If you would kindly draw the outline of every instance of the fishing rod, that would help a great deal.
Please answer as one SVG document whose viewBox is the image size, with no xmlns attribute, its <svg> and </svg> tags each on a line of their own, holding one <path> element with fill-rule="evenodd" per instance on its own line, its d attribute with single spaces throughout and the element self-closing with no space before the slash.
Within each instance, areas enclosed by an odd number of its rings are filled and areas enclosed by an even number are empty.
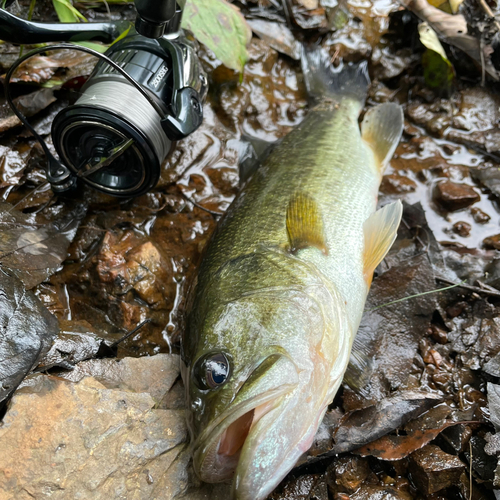
<svg viewBox="0 0 500 500">
<path fill-rule="evenodd" d="M 135 0 L 137 15 L 134 29 L 121 40 L 111 45 L 104 54 L 90 48 L 68 43 L 94 40 L 111 43 L 130 26 L 127 22 L 89 23 L 37 23 L 21 19 L 0 8 L 0 39 L 13 43 L 32 44 L 63 42 L 38 48 L 18 59 L 8 71 L 5 80 L 5 97 L 14 113 L 40 143 L 47 158 L 46 175 L 54 193 L 63 193 L 73 189 L 81 181 L 100 191 L 119 197 L 134 197 L 145 193 L 155 186 L 159 178 L 161 165 L 175 142 L 189 135 L 200 126 L 203 116 L 203 105 L 208 88 L 207 77 L 200 64 L 193 43 L 188 40 L 181 29 L 182 8 L 176 0 Z M 35 55 L 61 49 L 79 50 L 96 56 L 99 60 L 93 72 L 85 84 L 77 101 L 59 112 L 52 123 L 51 136 L 58 158 L 54 156 L 48 146 L 15 105 L 11 96 L 10 81 L 19 65 Z"/>
</svg>

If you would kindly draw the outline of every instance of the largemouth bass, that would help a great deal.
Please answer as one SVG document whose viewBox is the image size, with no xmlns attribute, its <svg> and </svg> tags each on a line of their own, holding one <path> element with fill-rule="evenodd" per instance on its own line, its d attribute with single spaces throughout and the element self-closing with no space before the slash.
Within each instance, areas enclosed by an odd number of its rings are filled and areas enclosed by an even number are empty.
<svg viewBox="0 0 500 500">
<path fill-rule="evenodd" d="M 376 211 L 377 196 L 383 170 L 401 137 L 404 119 L 400 106 L 387 102 L 369 110 L 359 128 L 358 118 L 363 106 L 369 81 L 365 65 L 344 67 L 340 73 L 334 70 L 321 50 L 304 55 L 303 64 L 307 88 L 315 103 L 303 122 L 274 149 L 236 198 L 212 238 L 199 271 L 183 341 L 182 374 L 187 389 L 193 442 L 193 463 L 198 476 L 205 482 L 233 481 L 233 497 L 239 500 L 265 499 L 311 445 L 318 426 L 342 382 L 375 267 L 382 260 L 395 238 L 402 211 L 400 201 Z"/>
</svg>

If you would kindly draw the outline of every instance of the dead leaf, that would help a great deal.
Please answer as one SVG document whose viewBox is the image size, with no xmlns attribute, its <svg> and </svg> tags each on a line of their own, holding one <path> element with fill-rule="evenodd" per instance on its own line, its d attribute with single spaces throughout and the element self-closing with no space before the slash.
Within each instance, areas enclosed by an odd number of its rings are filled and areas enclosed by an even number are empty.
<svg viewBox="0 0 500 500">
<path fill-rule="evenodd" d="M 32 288 L 46 279 L 55 272 L 66 257 L 68 248 L 86 211 L 83 205 L 78 206 L 68 214 L 62 217 L 59 221 L 42 225 L 37 224 L 34 217 L 15 210 L 10 204 L 0 202 L 0 263 L 4 266 L 10 268 L 17 277 L 22 280 L 28 290 Z"/>
<path fill-rule="evenodd" d="M 474 37 L 468 34 L 467 23 L 465 17 L 460 14 L 449 14 L 431 5 L 425 0 L 400 0 L 400 3 L 413 12 L 421 19 L 427 22 L 442 40 L 462 50 L 484 68 L 489 75 L 498 80 L 499 76 L 492 64 L 487 50 L 489 46 L 481 49 L 480 41 Z M 483 50 L 483 54 L 481 56 L 481 50 Z"/>
<path fill-rule="evenodd" d="M 442 401 L 442 397 L 428 392 L 416 391 L 401 391 L 396 396 L 385 399 L 374 405 L 352 412 L 344 420 L 334 436 L 335 444 L 329 454 L 336 454 L 354 450 L 381 437 L 420 415 L 438 403 Z"/>
<path fill-rule="evenodd" d="M 38 113 L 57 100 L 56 99 L 53 94 L 53 89 L 41 89 L 31 93 L 15 98 L 14 103 L 24 116 L 30 117 Z M 0 106 L 0 133 L 4 132 L 10 129 L 21 125 L 21 121 L 19 119 L 12 111 L 9 105 L 4 101 Z"/>
<path fill-rule="evenodd" d="M 71 70 L 69 77 L 60 79 L 62 83 L 77 76 L 85 76 L 90 75 L 96 63 L 96 57 L 78 50 L 62 49 L 64 50 L 50 51 L 50 55 L 35 55 L 22 63 L 17 69 L 11 79 L 11 83 L 21 82 L 41 84 L 47 82 L 57 73 L 59 69 Z"/>
<path fill-rule="evenodd" d="M 463 422 L 449 422 L 436 429 L 415 429 L 411 431 L 406 435 L 386 435 L 352 452 L 364 456 L 371 455 L 383 460 L 399 460 L 406 457 L 415 451 L 423 447 L 438 436 L 446 428 L 463 423 Z"/>
<path fill-rule="evenodd" d="M 10 393 L 16 389 L 23 379 L 34 367 L 41 355 L 47 351 L 58 331 L 58 326 L 56 318 L 50 314 L 37 297 L 30 291 L 26 291 L 21 281 L 11 272 L 0 266 L 0 401 L 4 400 Z"/>
<path fill-rule="evenodd" d="M 286 25 L 275 22 L 267 21 L 259 19 L 252 19 L 247 21 L 254 33 L 276 50 L 296 60 L 300 60 L 301 52 L 301 45 L 295 38 L 292 32 Z"/>
</svg>

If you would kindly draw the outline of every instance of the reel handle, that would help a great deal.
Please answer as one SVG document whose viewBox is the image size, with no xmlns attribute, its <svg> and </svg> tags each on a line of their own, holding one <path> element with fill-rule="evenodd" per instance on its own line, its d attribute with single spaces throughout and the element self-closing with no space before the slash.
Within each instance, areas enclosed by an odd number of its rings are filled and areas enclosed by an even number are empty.
<svg viewBox="0 0 500 500">
<path fill-rule="evenodd" d="M 58 42 L 95 40 L 109 43 L 116 39 L 130 24 L 126 21 L 99 23 L 40 23 L 28 21 L 17 17 L 3 9 L 0 9 L 0 39 L 11 43 L 20 44 L 34 44 L 52 42 Z"/>
</svg>

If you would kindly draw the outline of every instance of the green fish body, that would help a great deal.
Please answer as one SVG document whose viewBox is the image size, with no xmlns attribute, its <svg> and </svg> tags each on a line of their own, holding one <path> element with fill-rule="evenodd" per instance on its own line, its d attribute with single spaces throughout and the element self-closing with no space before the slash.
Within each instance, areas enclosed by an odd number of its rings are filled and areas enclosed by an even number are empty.
<svg viewBox="0 0 500 500">
<path fill-rule="evenodd" d="M 183 343 L 183 376 L 188 395 L 196 472 L 203 481 L 214 482 L 233 480 L 233 496 L 240 500 L 261 500 L 270 493 L 309 447 L 325 412 L 337 392 L 348 364 L 352 344 L 360 322 L 373 271 L 392 244 L 401 218 L 401 205 L 399 201 L 376 212 L 377 196 L 384 166 L 392 155 L 401 135 L 403 121 L 401 109 L 397 104 L 383 104 L 367 112 L 360 131 L 358 120 L 369 80 L 363 67 L 347 67 L 339 74 L 329 68 L 322 53 L 318 51 L 305 56 L 305 75 L 310 93 L 316 97 L 316 103 L 302 123 L 273 150 L 235 200 L 216 230 L 199 271 Z"/>
</svg>

